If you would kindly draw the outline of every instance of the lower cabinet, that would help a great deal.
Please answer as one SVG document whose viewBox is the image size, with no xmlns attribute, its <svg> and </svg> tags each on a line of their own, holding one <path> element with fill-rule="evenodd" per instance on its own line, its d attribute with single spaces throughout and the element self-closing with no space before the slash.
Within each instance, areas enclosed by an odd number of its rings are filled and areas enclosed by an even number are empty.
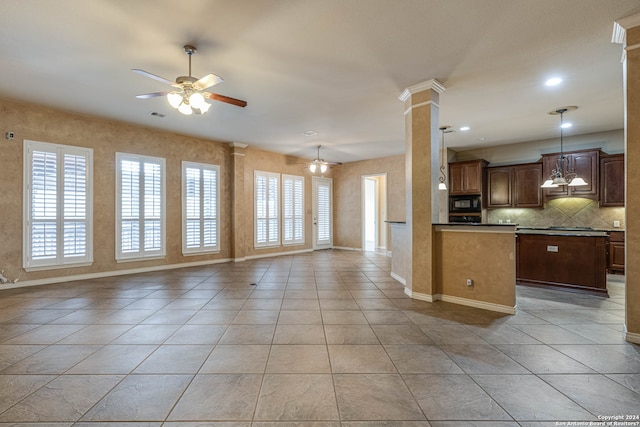
<svg viewBox="0 0 640 427">
<path fill-rule="evenodd" d="M 487 168 L 487 195 L 486 208 L 538 208 L 543 207 L 542 188 L 542 163 L 530 163 L 517 165 Z"/>
<path fill-rule="evenodd" d="M 612 231 L 609 236 L 608 259 L 608 272 L 613 273 L 624 274 L 625 266 L 625 235 L 624 231 Z"/>
<path fill-rule="evenodd" d="M 516 279 L 518 283 L 544 286 L 561 287 L 606 294 L 607 250 L 607 235 L 597 236 L 532 234 L 519 233 L 516 239 Z"/>
</svg>

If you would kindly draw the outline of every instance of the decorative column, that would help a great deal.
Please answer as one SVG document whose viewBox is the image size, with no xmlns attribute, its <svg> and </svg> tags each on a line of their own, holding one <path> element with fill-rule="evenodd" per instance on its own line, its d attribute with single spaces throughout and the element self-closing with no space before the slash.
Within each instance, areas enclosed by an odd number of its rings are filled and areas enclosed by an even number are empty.
<svg viewBox="0 0 640 427">
<path fill-rule="evenodd" d="M 410 269 L 406 275 L 405 293 L 414 298 L 432 302 L 435 291 L 434 277 L 433 228 L 431 224 L 439 222 L 439 195 L 437 191 L 439 167 L 439 95 L 446 89 L 441 83 L 432 79 L 405 89 L 399 99 L 404 102 L 405 127 L 406 197 L 406 222 L 408 251 L 410 255 Z"/>
<path fill-rule="evenodd" d="M 638 303 L 640 299 L 640 192 L 636 190 L 640 187 L 640 13 L 616 21 L 614 25 L 614 35 L 613 42 L 622 43 L 624 48 L 623 57 L 623 76 L 625 92 L 625 173 L 626 177 L 625 214 L 626 233 L 625 240 L 626 257 L 625 264 L 626 288 L 626 340 L 632 342 L 640 344 L 640 307 Z"/>
<path fill-rule="evenodd" d="M 233 142 L 229 144 L 231 148 L 232 181 L 231 190 L 231 231 L 230 229 L 231 253 L 230 255 L 234 262 L 244 261 L 246 254 L 247 230 L 252 229 L 249 225 L 246 212 L 243 211 L 245 191 L 244 181 L 244 162 L 247 145 L 241 143 Z"/>
</svg>

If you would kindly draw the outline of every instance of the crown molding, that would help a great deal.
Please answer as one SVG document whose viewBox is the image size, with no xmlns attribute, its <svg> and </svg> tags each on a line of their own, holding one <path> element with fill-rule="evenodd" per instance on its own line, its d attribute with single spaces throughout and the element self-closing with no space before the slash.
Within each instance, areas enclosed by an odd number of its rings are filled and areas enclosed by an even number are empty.
<svg viewBox="0 0 640 427">
<path fill-rule="evenodd" d="M 234 148 L 241 148 L 243 149 L 248 147 L 248 144 L 246 144 L 238 142 L 230 142 L 229 145 Z"/>
<path fill-rule="evenodd" d="M 431 79 L 424 82 L 416 84 L 406 88 L 399 97 L 400 100 L 404 102 L 407 99 L 413 94 L 421 92 L 430 89 L 435 91 L 440 94 L 444 92 L 446 88 L 442 83 L 435 79 Z"/>
<path fill-rule="evenodd" d="M 628 30 L 637 26 L 640 26 L 640 13 L 633 15 L 622 18 L 615 21 L 615 23 L 621 26 L 624 30 Z"/>
</svg>

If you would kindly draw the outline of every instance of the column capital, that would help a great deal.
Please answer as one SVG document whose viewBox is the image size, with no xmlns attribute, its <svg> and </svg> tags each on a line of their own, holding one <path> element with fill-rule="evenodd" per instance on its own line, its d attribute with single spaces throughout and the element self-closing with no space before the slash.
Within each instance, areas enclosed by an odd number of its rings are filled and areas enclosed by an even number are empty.
<svg viewBox="0 0 640 427">
<path fill-rule="evenodd" d="M 243 148 L 243 149 L 248 147 L 248 144 L 246 144 L 238 142 L 230 142 L 229 145 L 234 148 Z"/>
<path fill-rule="evenodd" d="M 406 101 L 410 96 L 416 93 L 422 92 L 426 90 L 433 90 L 440 94 L 444 92 L 446 88 L 442 83 L 435 79 L 431 79 L 424 82 L 419 83 L 406 88 L 399 97 L 402 102 Z"/>
</svg>

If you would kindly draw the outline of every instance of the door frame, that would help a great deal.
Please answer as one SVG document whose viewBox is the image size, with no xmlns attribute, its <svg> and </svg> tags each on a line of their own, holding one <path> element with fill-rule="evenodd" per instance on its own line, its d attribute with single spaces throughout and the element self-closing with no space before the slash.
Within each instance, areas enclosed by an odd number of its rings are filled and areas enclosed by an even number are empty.
<svg viewBox="0 0 640 427">
<path fill-rule="evenodd" d="M 373 174 L 361 175 L 361 243 L 362 251 L 366 250 L 366 225 L 365 218 L 366 180 L 376 178 L 376 192 L 375 197 L 377 208 L 375 214 L 376 219 L 375 246 L 374 250 L 378 250 L 380 245 L 381 237 L 380 231 L 384 229 L 386 234 L 384 237 L 384 248 L 388 247 L 388 234 L 387 227 L 382 228 L 381 222 L 387 220 L 388 210 L 388 177 L 387 173 L 375 173 Z M 381 199 L 385 201 L 381 207 L 380 203 Z M 384 178 L 384 182 L 380 183 L 380 178 Z"/>
<path fill-rule="evenodd" d="M 312 226 L 313 230 L 312 243 L 313 250 L 331 249 L 333 246 L 333 179 L 324 177 L 314 176 L 312 178 Z M 323 244 L 318 243 L 318 228 L 317 224 L 318 212 L 318 193 L 317 189 L 319 183 L 326 183 L 329 187 L 329 219 L 330 223 L 329 232 L 329 243 Z"/>
</svg>

